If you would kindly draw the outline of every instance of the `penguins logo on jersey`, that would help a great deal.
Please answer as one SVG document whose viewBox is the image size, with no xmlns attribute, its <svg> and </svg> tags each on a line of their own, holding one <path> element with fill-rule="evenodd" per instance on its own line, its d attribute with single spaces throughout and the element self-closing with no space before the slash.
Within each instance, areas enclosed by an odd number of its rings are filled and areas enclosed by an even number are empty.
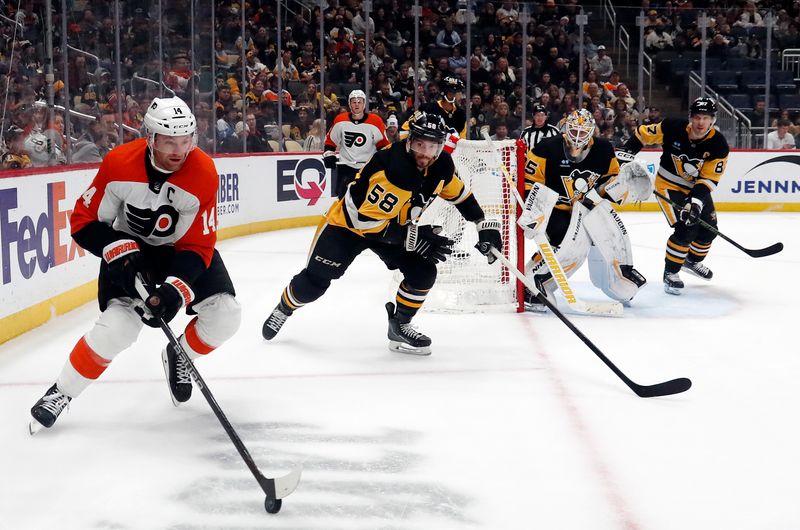
<svg viewBox="0 0 800 530">
<path fill-rule="evenodd" d="M 673 155 L 671 156 L 678 176 L 680 176 L 688 180 L 696 178 L 699 174 L 703 163 L 703 159 L 692 159 L 684 154 L 677 155 L 679 156 Z"/>
<path fill-rule="evenodd" d="M 562 176 L 563 185 L 569 199 L 573 199 L 577 196 L 580 198 L 592 188 L 600 175 L 592 171 L 583 169 L 575 169 L 567 176 Z"/>
<path fill-rule="evenodd" d="M 148 209 L 141 209 L 127 203 L 126 208 L 126 219 L 129 227 L 135 234 L 146 238 L 151 236 L 158 237 L 168 237 L 174 233 L 179 214 L 175 208 L 169 205 L 164 205 L 160 207 L 155 211 Z"/>
<path fill-rule="evenodd" d="M 352 131 L 344 131 L 344 143 L 346 147 L 360 147 L 366 144 L 367 138 L 364 134 L 358 132 Z"/>
</svg>

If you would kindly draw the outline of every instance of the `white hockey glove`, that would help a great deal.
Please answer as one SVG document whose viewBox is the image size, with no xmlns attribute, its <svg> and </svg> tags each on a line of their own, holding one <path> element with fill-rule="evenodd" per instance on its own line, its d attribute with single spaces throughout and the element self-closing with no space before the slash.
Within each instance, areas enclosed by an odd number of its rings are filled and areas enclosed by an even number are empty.
<svg viewBox="0 0 800 530">
<path fill-rule="evenodd" d="M 620 165 L 621 166 L 633 161 L 635 158 L 635 154 L 622 150 L 616 150 L 615 155 Z"/>
<path fill-rule="evenodd" d="M 528 195 L 523 212 L 516 223 L 523 229 L 526 238 L 531 239 L 546 227 L 553 209 L 558 199 L 558 193 L 551 189 L 537 182 L 533 186 Z"/>
<path fill-rule="evenodd" d="M 450 128 L 450 130 L 445 142 L 443 149 L 443 151 L 449 154 L 452 154 L 456 147 L 456 145 L 460 139 L 458 132 L 454 128 Z"/>
<path fill-rule="evenodd" d="M 625 204 L 633 202 L 640 202 L 648 199 L 652 195 L 653 189 L 653 185 L 650 173 L 642 162 L 638 160 L 634 160 L 621 166 L 619 174 L 611 179 L 605 186 L 605 194 L 619 204 Z"/>
<path fill-rule="evenodd" d="M 488 263 L 491 264 L 495 262 L 496 258 L 491 252 L 492 247 L 502 252 L 502 240 L 500 232 L 500 220 L 482 220 L 476 223 L 478 233 L 479 241 L 475 246 L 483 255 L 487 257 Z"/>
</svg>

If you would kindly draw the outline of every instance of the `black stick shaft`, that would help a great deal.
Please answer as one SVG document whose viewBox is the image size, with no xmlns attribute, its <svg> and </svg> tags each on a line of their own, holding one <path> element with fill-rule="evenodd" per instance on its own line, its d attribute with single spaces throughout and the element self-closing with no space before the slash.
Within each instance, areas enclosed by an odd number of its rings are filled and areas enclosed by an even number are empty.
<svg viewBox="0 0 800 530">
<path fill-rule="evenodd" d="M 700 225 L 716 234 L 723 239 L 752 257 L 763 257 L 775 254 L 783 250 L 783 244 L 780 242 L 761 249 L 749 249 L 744 247 L 721 232 L 714 226 L 701 219 L 698 220 Z M 677 210 L 682 209 L 668 197 L 654 190 L 653 193 Z"/>
<path fill-rule="evenodd" d="M 651 397 L 664 396 L 683 392 L 691 388 L 691 381 L 686 378 L 680 378 L 653 385 L 640 385 L 634 382 L 628 377 L 587 337 L 558 309 L 556 305 L 539 292 L 529 279 L 522 273 L 500 252 L 492 248 L 493 255 L 499 260 L 533 293 L 537 293 L 536 298 L 545 305 L 585 344 L 630 388 L 640 397 Z"/>
</svg>

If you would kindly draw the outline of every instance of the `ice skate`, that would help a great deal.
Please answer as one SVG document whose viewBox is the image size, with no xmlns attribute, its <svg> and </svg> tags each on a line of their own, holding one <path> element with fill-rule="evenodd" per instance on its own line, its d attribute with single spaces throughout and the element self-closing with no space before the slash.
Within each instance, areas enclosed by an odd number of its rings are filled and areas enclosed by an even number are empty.
<svg viewBox="0 0 800 530">
<path fill-rule="evenodd" d="M 48 390 L 42 398 L 40 398 L 31 410 L 32 419 L 29 428 L 30 435 L 36 434 L 42 427 L 49 428 L 54 424 L 59 416 L 69 405 L 71 398 L 60 391 L 55 383 Z"/>
<path fill-rule="evenodd" d="M 388 319 L 389 325 L 388 329 L 389 349 L 396 352 L 410 354 L 427 356 L 431 354 L 431 339 L 417 330 L 408 322 L 403 322 L 399 321 L 395 312 L 395 305 L 390 302 L 385 305 L 388 315 Z"/>
<path fill-rule="evenodd" d="M 695 262 L 687 260 L 682 265 L 683 269 L 700 278 L 708 281 L 712 279 L 713 273 L 710 269 L 701 262 Z"/>
<path fill-rule="evenodd" d="M 188 363 L 183 356 L 177 354 L 172 344 L 168 344 L 162 352 L 162 359 L 172 401 L 175 406 L 190 399 L 192 392 L 192 382 Z"/>
<path fill-rule="evenodd" d="M 273 339 L 278 333 L 286 321 L 293 311 L 288 308 L 284 303 L 282 299 L 281 302 L 275 307 L 270 315 L 264 323 L 262 327 L 262 336 L 267 340 Z"/>
<path fill-rule="evenodd" d="M 678 272 L 674 272 L 665 271 L 663 277 L 664 285 L 664 289 L 666 293 L 676 295 L 680 295 L 684 286 L 684 282 L 680 278 Z"/>
</svg>

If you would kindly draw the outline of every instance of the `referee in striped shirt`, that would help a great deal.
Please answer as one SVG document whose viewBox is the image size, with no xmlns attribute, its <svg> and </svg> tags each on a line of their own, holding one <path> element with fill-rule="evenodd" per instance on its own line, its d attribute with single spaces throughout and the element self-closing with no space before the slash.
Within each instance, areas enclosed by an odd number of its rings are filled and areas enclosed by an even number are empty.
<svg viewBox="0 0 800 530">
<path fill-rule="evenodd" d="M 526 128 L 521 132 L 520 137 L 526 145 L 528 150 L 532 150 L 540 141 L 546 138 L 560 134 L 559 128 L 547 123 L 548 115 L 546 108 L 540 104 L 535 104 L 533 108 L 533 118 L 534 122 L 532 126 Z"/>
</svg>

